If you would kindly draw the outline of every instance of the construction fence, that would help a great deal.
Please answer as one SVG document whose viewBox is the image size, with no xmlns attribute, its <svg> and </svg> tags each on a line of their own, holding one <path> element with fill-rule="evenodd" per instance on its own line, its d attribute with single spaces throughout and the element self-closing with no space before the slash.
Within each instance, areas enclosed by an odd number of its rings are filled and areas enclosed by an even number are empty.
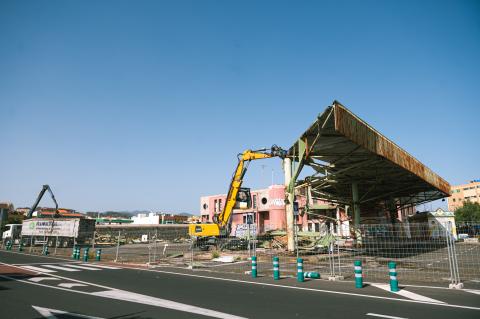
<svg viewBox="0 0 480 319">
<path fill-rule="evenodd" d="M 329 227 L 322 227 L 319 232 L 297 232 L 296 237 L 296 250 L 288 252 L 286 248 L 286 235 L 282 232 L 276 232 L 266 235 L 257 235 L 253 232 L 247 232 L 244 238 L 227 237 L 202 240 L 192 240 L 188 235 L 187 227 L 144 227 L 140 229 L 112 228 L 113 227 L 97 228 L 92 240 L 82 246 L 81 259 L 83 259 L 85 248 L 89 247 L 89 258 L 95 258 L 96 250 L 101 249 L 101 260 L 157 267 L 177 267 L 223 273 L 248 274 L 251 269 L 251 256 L 257 256 L 257 272 L 262 276 L 273 276 L 273 257 L 278 257 L 281 277 L 297 277 L 297 258 L 303 258 L 304 272 L 318 272 L 322 278 L 341 280 L 354 280 L 353 261 L 361 261 L 364 282 L 388 283 L 389 277 L 388 263 L 392 261 L 396 263 L 399 282 L 405 284 L 433 285 L 444 286 L 461 282 L 467 287 L 480 288 L 480 223 L 464 223 L 453 226 L 448 225 L 421 223 L 399 223 L 394 224 L 361 225 L 356 229 L 351 229 L 350 236 L 337 236 Z M 49 253 L 56 256 L 72 257 L 72 248 L 51 247 Z M 44 250 L 44 246 L 26 246 L 22 249 L 26 252 L 41 254 Z"/>
</svg>

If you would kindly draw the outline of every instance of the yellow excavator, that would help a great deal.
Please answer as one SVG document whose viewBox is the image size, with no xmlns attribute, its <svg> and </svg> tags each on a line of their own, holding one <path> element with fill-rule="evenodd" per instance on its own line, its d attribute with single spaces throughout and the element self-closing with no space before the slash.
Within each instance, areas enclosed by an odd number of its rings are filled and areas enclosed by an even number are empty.
<svg viewBox="0 0 480 319">
<path fill-rule="evenodd" d="M 254 160 L 276 157 L 286 158 L 287 152 L 274 144 L 270 149 L 246 150 L 242 153 L 238 154 L 238 163 L 230 183 L 225 205 L 220 213 L 213 216 L 213 223 L 190 224 L 189 229 L 189 234 L 194 240 L 203 241 L 221 236 L 229 236 L 231 229 L 231 222 L 232 214 L 234 209 L 247 209 L 251 207 L 251 198 L 250 189 L 241 187 L 244 176 L 248 168 L 249 163 Z"/>
</svg>

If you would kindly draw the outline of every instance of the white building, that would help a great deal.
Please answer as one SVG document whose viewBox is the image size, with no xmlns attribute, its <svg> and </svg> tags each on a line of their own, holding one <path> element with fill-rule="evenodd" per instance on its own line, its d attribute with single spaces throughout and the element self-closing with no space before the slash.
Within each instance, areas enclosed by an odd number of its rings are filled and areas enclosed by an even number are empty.
<svg viewBox="0 0 480 319">
<path fill-rule="evenodd" d="M 133 224 L 150 225 L 156 225 L 161 224 L 162 219 L 162 215 L 160 214 L 154 213 L 152 212 L 148 214 L 142 213 L 132 217 L 130 218 L 133 220 Z"/>
</svg>

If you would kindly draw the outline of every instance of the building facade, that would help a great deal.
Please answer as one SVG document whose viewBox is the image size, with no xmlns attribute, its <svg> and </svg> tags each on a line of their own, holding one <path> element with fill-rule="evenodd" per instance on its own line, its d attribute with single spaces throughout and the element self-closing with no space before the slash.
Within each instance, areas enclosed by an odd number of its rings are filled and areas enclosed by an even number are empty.
<svg viewBox="0 0 480 319">
<path fill-rule="evenodd" d="M 465 202 L 469 201 L 473 203 L 480 203 L 480 180 L 474 180 L 469 183 L 460 185 L 452 186 L 451 195 L 448 199 L 448 211 L 454 211 L 458 208 L 462 207 Z"/>
<path fill-rule="evenodd" d="M 280 230 L 286 230 L 285 185 L 273 185 L 265 189 L 255 190 L 251 190 L 252 200 L 252 208 L 245 210 L 235 209 L 232 214 L 232 231 L 230 235 L 239 237 L 244 233 L 247 226 L 247 216 L 251 214 L 253 217 L 253 226 L 257 234 L 263 234 L 269 231 Z M 317 216 L 304 213 L 307 202 L 306 197 L 298 194 L 295 199 L 298 203 L 298 213 L 295 218 L 299 231 L 308 231 L 319 232 L 326 227 L 334 232 L 339 234 L 342 228 L 347 236 L 348 230 L 348 218 L 344 211 L 338 207 L 327 202 L 315 199 L 312 206 L 319 212 Z M 203 196 L 200 200 L 201 223 L 212 222 L 214 215 L 221 212 L 226 202 L 226 193 L 221 195 Z M 345 225 L 341 226 L 333 220 L 339 220 L 343 221 Z"/>
</svg>

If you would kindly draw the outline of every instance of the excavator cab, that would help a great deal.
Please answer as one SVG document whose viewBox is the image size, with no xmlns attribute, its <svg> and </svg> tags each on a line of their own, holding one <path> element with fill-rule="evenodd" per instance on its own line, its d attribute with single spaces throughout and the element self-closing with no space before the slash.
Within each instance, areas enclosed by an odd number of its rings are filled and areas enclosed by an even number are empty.
<svg viewBox="0 0 480 319">
<path fill-rule="evenodd" d="M 238 191 L 236 198 L 235 209 L 247 209 L 251 208 L 252 204 L 250 189 L 251 188 L 240 188 Z"/>
</svg>

